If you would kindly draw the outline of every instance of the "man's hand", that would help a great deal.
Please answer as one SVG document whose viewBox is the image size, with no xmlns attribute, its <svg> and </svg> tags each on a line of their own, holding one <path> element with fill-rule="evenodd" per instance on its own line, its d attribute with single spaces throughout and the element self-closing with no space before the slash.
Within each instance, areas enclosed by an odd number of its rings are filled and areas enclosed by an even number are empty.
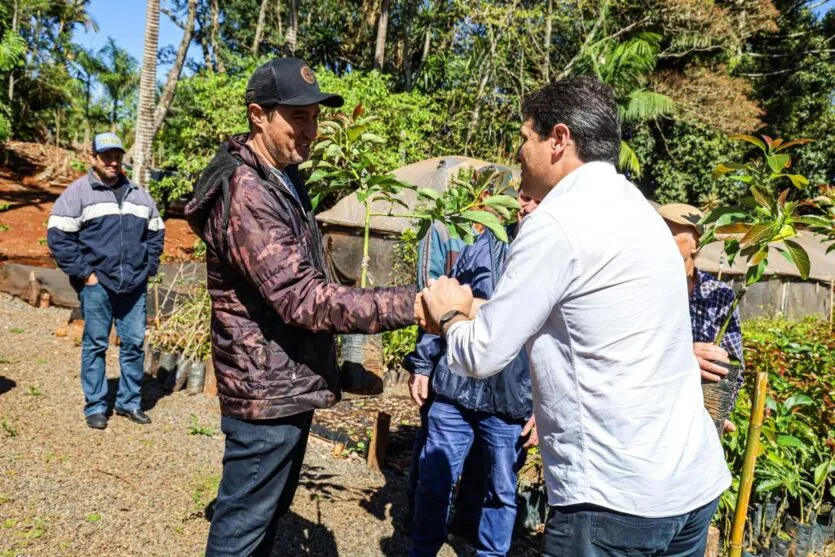
<svg viewBox="0 0 835 557">
<path fill-rule="evenodd" d="M 85 282 L 85 285 L 94 285 L 98 283 L 98 280 L 96 275 L 93 271 L 87 278 Z"/>
<path fill-rule="evenodd" d="M 414 313 L 415 321 L 418 325 L 420 327 L 425 329 L 426 323 L 426 319 L 424 310 L 424 306 L 421 292 L 418 292 L 415 299 L 413 313 Z"/>
<path fill-rule="evenodd" d="M 538 446 L 538 435 L 536 425 L 535 416 L 531 416 L 523 428 L 520 434 L 520 437 L 527 437 L 527 439 L 523 446 L 523 448 L 527 449 L 531 447 Z"/>
<path fill-rule="evenodd" d="M 723 433 L 729 433 L 733 432 L 737 430 L 736 426 L 732 422 L 727 419 L 724 421 L 723 428 Z"/>
<path fill-rule="evenodd" d="M 487 301 L 486 299 L 474 298 L 472 304 L 469 315 L 470 320 L 474 320 L 478 311 L 482 305 L 484 305 Z"/>
<path fill-rule="evenodd" d="M 435 281 L 431 286 L 423 289 L 422 296 L 426 321 L 426 329 L 437 334 L 441 334 L 440 318 L 446 313 L 452 310 L 458 310 L 466 316 L 470 315 L 473 297 L 470 287 L 466 285 L 461 286 L 457 280 L 442 276 Z"/>
<path fill-rule="evenodd" d="M 428 397 L 429 385 L 429 377 L 427 376 L 414 373 L 410 373 L 409 382 L 409 389 L 412 400 L 419 406 L 422 406 L 426 401 Z"/>
<path fill-rule="evenodd" d="M 704 381 L 717 382 L 727 375 L 729 370 L 713 362 L 729 363 L 728 353 L 723 349 L 711 343 L 695 342 L 693 344 L 695 355 L 699 363 L 701 372 L 701 376 Z"/>
</svg>

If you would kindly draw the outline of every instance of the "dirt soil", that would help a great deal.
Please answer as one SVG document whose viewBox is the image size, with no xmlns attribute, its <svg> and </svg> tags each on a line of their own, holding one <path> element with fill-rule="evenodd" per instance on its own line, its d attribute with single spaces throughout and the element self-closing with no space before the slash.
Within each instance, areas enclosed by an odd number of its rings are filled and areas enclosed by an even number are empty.
<svg viewBox="0 0 835 557">
<path fill-rule="evenodd" d="M 146 427 L 113 415 L 105 431 L 87 429 L 83 417 L 83 396 L 79 382 L 80 348 L 67 338 L 54 337 L 53 331 L 67 321 L 69 309 L 38 309 L 0 293 L 0 556 L 112 555 L 201 556 L 209 527 L 206 514 L 215 496 L 221 470 L 223 437 L 219 430 L 218 399 L 164 392 L 156 381 L 147 376 L 143 389 L 143 402 L 154 422 Z M 300 486 L 289 514 L 283 519 L 277 555 L 356 556 L 405 555 L 410 541 L 401 526 L 405 507 L 406 470 L 387 468 L 384 474 L 372 472 L 357 455 L 334 457 L 334 443 L 311 437 Z M 108 375 L 112 397 L 115 393 L 118 369 L 116 350 L 108 350 Z M 512 555 L 535 555 L 535 542 L 526 538 L 518 541 Z M 444 546 L 440 556 L 471 555 L 467 547 L 458 543 Z M 406 426 L 410 419 L 399 414 L 392 421 Z M 400 402 L 384 406 L 393 412 Z M 319 411 L 326 422 L 329 411 Z"/>
<path fill-rule="evenodd" d="M 0 263 L 5 260 L 19 263 L 55 268 L 55 263 L 46 244 L 47 221 L 54 202 L 69 184 L 85 171 L 73 169 L 72 162 L 83 160 L 83 155 L 51 146 L 21 142 L 11 141 L 0 147 Z M 183 219 L 166 219 L 166 233 L 164 258 L 168 260 L 182 260 L 190 257 L 196 238 Z"/>
</svg>

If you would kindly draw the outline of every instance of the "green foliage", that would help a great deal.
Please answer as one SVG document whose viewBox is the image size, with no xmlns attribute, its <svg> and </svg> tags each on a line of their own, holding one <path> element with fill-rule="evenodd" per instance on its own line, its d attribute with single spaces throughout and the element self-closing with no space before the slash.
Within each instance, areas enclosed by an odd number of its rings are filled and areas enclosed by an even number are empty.
<svg viewBox="0 0 835 557">
<path fill-rule="evenodd" d="M 403 361 L 406 356 L 414 350 L 417 341 L 418 333 L 417 326 L 414 325 L 409 327 L 383 333 L 383 356 L 384 364 L 387 369 L 400 369 Z"/>
<path fill-rule="evenodd" d="M 430 139 L 443 124 L 443 109 L 432 97 L 416 92 L 397 92 L 393 78 L 375 71 L 367 72 L 355 71 L 340 76 L 325 70 L 320 70 L 316 73 L 321 89 L 338 93 L 345 97 L 346 106 L 363 105 L 376 118 L 368 124 L 367 131 L 374 134 L 382 139 L 381 148 L 371 156 L 376 166 L 383 170 L 392 170 L 404 165 L 431 157 L 446 154 L 437 150 Z"/>
<path fill-rule="evenodd" d="M 29 396 L 34 396 L 32 397 L 40 396 L 42 393 L 41 389 L 37 386 L 35 385 L 31 385 L 26 388 L 25 394 Z"/>
<path fill-rule="evenodd" d="M 445 224 L 452 238 L 461 239 L 470 244 L 475 238 L 475 225 L 488 229 L 499 239 L 504 242 L 508 241 L 505 225 L 514 221 L 516 212 L 520 207 L 515 198 L 506 193 L 511 187 L 505 173 L 495 169 L 489 169 L 483 172 L 463 171 L 453 177 L 443 195 L 430 188 L 418 188 L 417 192 L 427 203 L 416 212 L 417 217 L 421 219 L 417 237 L 422 238 L 426 233 L 434 220 Z"/>
<path fill-rule="evenodd" d="M 171 352 L 181 352 L 183 357 L 192 359 L 196 361 L 205 361 L 211 353 L 211 298 L 204 283 L 199 283 L 190 296 L 178 299 L 173 311 L 159 326 L 149 330 L 148 335 L 149 344 L 159 349 Z"/>
<path fill-rule="evenodd" d="M 779 318 L 760 318 L 743 323 L 746 361 L 745 378 L 753 378 L 757 371 L 766 371 L 769 376 L 769 388 L 759 457 L 756 468 L 751 505 L 762 504 L 778 498 L 778 517 L 773 527 L 762 529 L 758 539 L 752 540 L 760 547 L 767 547 L 771 537 L 778 533 L 784 515 L 791 515 L 805 523 L 833 502 L 833 481 L 835 470 L 835 404 L 831 395 L 835 390 L 835 340 L 827 322 L 812 316 L 796 323 Z M 740 475 L 748 430 L 751 406 L 749 389 L 751 384 L 746 381 L 730 419 L 738 429 L 722 437 L 727 459 L 735 479 Z M 732 493 L 726 493 L 720 506 L 720 520 L 729 524 L 733 509 Z"/>
<path fill-rule="evenodd" d="M 748 268 L 745 287 L 760 281 L 767 265 L 769 245 L 782 240 L 784 246 L 776 248 L 788 261 L 796 266 L 802 278 L 807 279 L 810 269 L 809 256 L 800 245 L 790 239 L 797 236 L 796 226 L 811 217 L 799 217 L 796 213 L 800 203 L 788 200 L 789 184 L 799 190 L 805 189 L 809 181 L 800 174 L 788 173 L 792 161 L 785 150 L 813 141 L 806 138 L 785 142 L 781 139 L 774 140 L 764 135 L 762 140 L 753 136 L 739 135 L 735 139 L 753 144 L 761 151 L 762 157 L 746 163 L 734 162 L 720 163 L 714 168 L 713 177 L 728 175 L 749 187 L 750 196 L 743 199 L 740 207 L 719 207 L 705 218 L 704 222 L 713 226 L 702 239 L 702 244 L 718 239 L 725 241 L 725 251 L 731 264 L 738 254 L 746 257 Z"/>
<path fill-rule="evenodd" d="M 199 435 L 211 437 L 217 433 L 216 429 L 212 427 L 199 424 L 197 416 L 194 414 L 190 414 L 191 422 L 188 427 L 187 431 L 189 435 Z"/>
<path fill-rule="evenodd" d="M 5 419 L 1 419 L 0 422 L 0 428 L 2 428 L 5 434 L 9 437 L 16 437 L 18 433 L 16 427 L 12 423 Z"/>
<path fill-rule="evenodd" d="M 414 284 L 417 271 L 418 250 L 419 240 L 415 229 L 407 229 L 401 235 L 393 250 L 392 281 L 392 285 L 407 285 Z"/>
</svg>

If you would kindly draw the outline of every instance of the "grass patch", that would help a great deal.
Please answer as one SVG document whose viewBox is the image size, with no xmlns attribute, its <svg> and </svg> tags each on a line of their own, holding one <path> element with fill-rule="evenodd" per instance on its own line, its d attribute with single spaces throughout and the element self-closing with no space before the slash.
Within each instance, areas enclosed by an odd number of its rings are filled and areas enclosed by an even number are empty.
<svg viewBox="0 0 835 557">
<path fill-rule="evenodd" d="M 191 413 L 191 423 L 188 427 L 188 435 L 202 435 L 211 437 L 218 433 L 216 429 L 210 426 L 205 426 L 198 423 L 197 415 Z"/>
<path fill-rule="evenodd" d="M 101 519 L 101 514 L 99 513 L 91 513 L 86 516 L 86 521 L 90 523 L 96 523 L 100 521 Z"/>
<path fill-rule="evenodd" d="M 20 327 L 11 327 L 9 330 L 10 333 L 15 334 L 20 334 L 25 332 L 25 329 L 24 329 Z"/>
<path fill-rule="evenodd" d="M 37 240 L 38 245 L 43 246 L 47 246 L 47 238 L 43 237 Z"/>
<path fill-rule="evenodd" d="M 37 397 L 35 396 L 40 396 L 42 393 L 41 389 L 37 386 L 35 385 L 31 385 L 26 388 L 25 393 L 27 395 Z"/>
<path fill-rule="evenodd" d="M 218 488 L 221 478 L 220 474 L 210 474 L 197 477 L 192 484 L 192 491 L 191 496 L 196 508 L 201 511 L 216 497 Z"/>
<path fill-rule="evenodd" d="M 13 361 L 1 355 L 0 356 L 0 364 L 10 364 L 14 363 Z"/>
<path fill-rule="evenodd" d="M 0 232 L 4 232 L 9 230 L 11 226 L 0 223 Z"/>
<path fill-rule="evenodd" d="M 9 422 L 5 419 L 0 421 L 0 427 L 8 437 L 16 437 L 18 433 L 15 427 Z"/>
</svg>

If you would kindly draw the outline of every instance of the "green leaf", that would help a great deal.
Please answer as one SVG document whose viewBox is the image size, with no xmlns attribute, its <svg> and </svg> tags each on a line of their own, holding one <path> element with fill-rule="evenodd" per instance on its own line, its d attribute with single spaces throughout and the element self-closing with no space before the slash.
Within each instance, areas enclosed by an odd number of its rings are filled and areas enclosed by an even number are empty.
<svg viewBox="0 0 835 557">
<path fill-rule="evenodd" d="M 779 155 L 767 155 L 766 158 L 768 165 L 774 173 L 779 173 L 788 165 L 790 158 L 787 154 L 781 154 Z"/>
<path fill-rule="evenodd" d="M 793 262 L 798 270 L 803 280 L 807 280 L 810 272 L 810 259 L 805 249 L 801 245 L 794 241 L 786 239 L 783 242 L 786 248 L 791 255 Z"/>
<path fill-rule="evenodd" d="M 830 462 L 823 462 L 816 467 L 814 471 L 814 485 L 820 486 L 825 480 L 829 472 Z"/>
<path fill-rule="evenodd" d="M 513 197 L 506 195 L 497 195 L 486 198 L 482 202 L 483 206 L 496 207 L 501 207 L 518 210 L 520 206 L 519 202 Z"/>
<path fill-rule="evenodd" d="M 437 200 L 441 199 L 442 195 L 437 191 L 431 188 L 421 187 L 416 190 L 419 196 L 426 198 L 432 199 L 433 200 Z"/>
<path fill-rule="evenodd" d="M 727 162 L 723 162 L 718 164 L 717 164 L 712 173 L 712 179 L 716 180 L 723 175 L 734 171 L 746 168 L 746 165 L 741 163 Z"/>
<path fill-rule="evenodd" d="M 508 238 L 505 230 L 503 226 L 496 215 L 485 211 L 464 211 L 460 216 L 464 219 L 481 224 L 487 228 L 502 242 L 507 242 Z"/>
<path fill-rule="evenodd" d="M 745 211 L 739 207 L 722 206 L 717 208 L 712 211 L 699 222 L 702 224 L 707 224 L 714 223 L 718 226 L 720 226 L 731 223 L 732 221 L 741 220 L 746 217 Z"/>
<path fill-rule="evenodd" d="M 790 179 L 792 183 L 796 188 L 801 189 L 805 188 L 809 184 L 809 180 L 805 176 L 798 174 L 784 174 L 784 176 Z"/>
<path fill-rule="evenodd" d="M 786 399 L 783 403 L 783 407 L 787 410 L 792 408 L 795 406 L 803 406 L 807 405 L 814 404 L 814 400 L 810 397 L 806 395 L 802 394 L 798 394 L 790 397 Z"/>
<path fill-rule="evenodd" d="M 730 136 L 730 139 L 734 140 L 738 140 L 745 141 L 752 144 L 756 146 L 760 149 L 765 153 L 767 150 L 765 143 L 761 140 L 753 136 L 749 135 L 741 134 Z"/>
<path fill-rule="evenodd" d="M 803 138 L 799 139 L 793 140 L 774 147 L 774 152 L 779 152 L 796 145 L 800 145 L 809 143 L 815 141 L 812 139 Z"/>
<path fill-rule="evenodd" d="M 756 244 L 769 238 L 774 232 L 774 225 L 770 223 L 768 224 L 756 224 L 750 227 L 750 228 L 740 241 L 740 247 L 745 248 Z"/>
<path fill-rule="evenodd" d="M 791 435 L 777 435 L 777 441 L 778 445 L 797 448 L 802 449 L 807 449 L 806 445 L 799 439 Z"/>
<path fill-rule="evenodd" d="M 750 188 L 753 197 L 757 202 L 761 206 L 770 211 L 773 204 L 774 200 L 770 193 L 758 186 L 755 185 Z"/>
<path fill-rule="evenodd" d="M 767 258 L 764 258 L 759 264 L 748 267 L 746 274 L 746 285 L 749 286 L 759 281 L 762 277 L 767 266 Z"/>
<path fill-rule="evenodd" d="M 835 223 L 823 217 L 815 215 L 808 215 L 804 216 L 798 217 L 793 217 L 792 220 L 799 223 L 804 224 L 808 226 L 828 228 L 835 226 Z"/>
<path fill-rule="evenodd" d="M 378 144 L 385 144 L 386 140 L 378 135 L 371 133 L 363 133 L 360 138 L 364 141 L 371 143 Z"/>
<path fill-rule="evenodd" d="M 771 479 L 757 483 L 756 492 L 758 493 L 771 491 L 782 486 L 782 480 L 778 479 Z"/>
<path fill-rule="evenodd" d="M 360 125 L 355 125 L 348 128 L 347 133 L 348 140 L 352 143 L 364 133 L 368 126 Z"/>
</svg>

